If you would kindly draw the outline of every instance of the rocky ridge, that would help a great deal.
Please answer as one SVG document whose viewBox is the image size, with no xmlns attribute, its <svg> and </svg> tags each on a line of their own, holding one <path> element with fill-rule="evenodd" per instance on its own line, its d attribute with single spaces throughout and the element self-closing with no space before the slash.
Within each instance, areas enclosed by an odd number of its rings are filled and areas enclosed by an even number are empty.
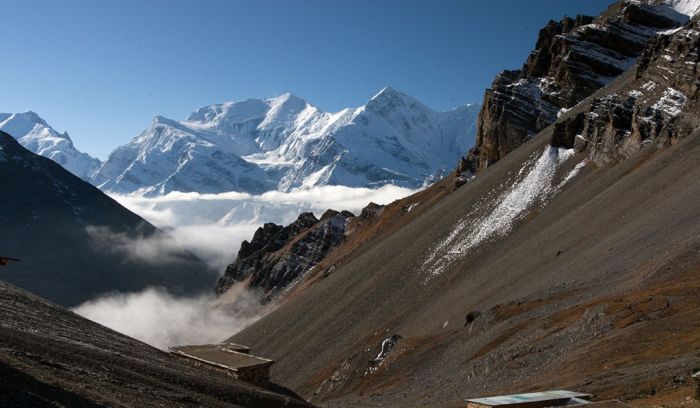
<svg viewBox="0 0 700 408">
<path fill-rule="evenodd" d="M 328 209 L 319 220 L 311 213 L 302 213 L 297 220 L 285 227 L 271 223 L 267 223 L 256 231 L 250 242 L 243 241 L 235 261 L 227 267 L 223 276 L 219 279 L 216 289 L 217 294 L 222 294 L 237 283 L 244 282 L 247 287 L 262 290 L 266 301 L 290 288 L 329 253 L 334 248 L 344 241 L 348 221 L 355 216 L 347 211 L 340 212 Z"/>
<path fill-rule="evenodd" d="M 452 191 L 446 187 L 452 183 L 452 179 L 448 178 L 407 199 L 398 200 L 388 205 L 370 203 L 356 216 L 347 211 L 328 210 L 318 219 L 311 213 L 302 213 L 296 221 L 285 227 L 268 222 L 256 231 L 250 242 L 244 240 L 234 262 L 227 267 L 216 288 L 216 293 L 220 295 L 235 285 L 241 283 L 250 288 L 262 291 L 264 301 L 274 300 L 281 301 L 328 277 L 353 254 L 369 242 L 373 242 L 388 234 L 407 220 L 420 213 L 430 205 L 420 206 L 422 199 L 435 200 Z"/>
<path fill-rule="evenodd" d="M 697 17 L 683 27 L 661 34 L 651 41 L 642 56 L 636 69 L 634 82 L 620 91 L 594 99 L 588 109 L 556 125 L 554 142 L 586 153 L 591 160 L 598 165 L 609 164 L 629 157 L 649 145 L 661 148 L 677 143 L 679 139 L 686 137 L 699 125 L 696 113 L 698 109 L 700 74 L 697 67 L 700 57 L 700 26 Z"/>
<path fill-rule="evenodd" d="M 480 172 L 500 159 L 556 120 L 558 116 L 565 112 L 630 68 L 643 53 L 648 41 L 660 32 L 676 28 L 688 21 L 688 16 L 678 12 L 670 4 L 654 1 L 622 1 L 614 4 L 599 17 L 578 16 L 574 18 L 567 17 L 558 22 L 551 21 L 541 30 L 535 47 L 520 70 L 504 71 L 496 77 L 492 85 L 486 92 L 478 120 L 476 146 L 470 150 L 460 166 L 465 176 Z"/>
</svg>

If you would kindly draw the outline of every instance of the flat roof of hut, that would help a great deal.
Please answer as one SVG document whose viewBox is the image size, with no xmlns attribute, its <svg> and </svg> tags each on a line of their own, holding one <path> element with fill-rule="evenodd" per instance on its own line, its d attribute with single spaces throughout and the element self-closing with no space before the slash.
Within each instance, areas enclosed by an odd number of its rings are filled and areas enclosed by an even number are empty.
<svg viewBox="0 0 700 408">
<path fill-rule="evenodd" d="M 263 386 L 269 385 L 269 370 L 274 361 L 267 359 L 255 356 L 249 354 L 250 348 L 232 343 L 223 343 L 221 344 L 191 345 L 170 348 L 170 352 L 178 356 L 196 361 L 232 373 L 236 378 Z"/>
</svg>

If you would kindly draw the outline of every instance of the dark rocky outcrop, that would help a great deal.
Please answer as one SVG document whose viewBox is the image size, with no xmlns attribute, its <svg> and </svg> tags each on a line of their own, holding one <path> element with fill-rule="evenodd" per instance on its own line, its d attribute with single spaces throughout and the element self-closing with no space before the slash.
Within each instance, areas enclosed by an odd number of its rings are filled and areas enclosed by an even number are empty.
<svg viewBox="0 0 700 408">
<path fill-rule="evenodd" d="M 456 173 L 454 185 L 454 189 L 458 189 L 465 184 L 475 177 L 476 173 L 476 164 L 478 160 L 479 151 L 478 148 L 472 148 L 466 156 L 460 159 L 456 168 Z"/>
<path fill-rule="evenodd" d="M 466 315 L 465 320 L 465 327 L 466 327 L 472 323 L 478 318 L 481 316 L 481 312 L 477 310 L 472 310 Z"/>
<path fill-rule="evenodd" d="M 386 359 L 389 354 L 395 347 L 399 341 L 403 339 L 402 335 L 394 334 L 384 338 L 379 346 L 379 352 L 375 358 L 370 361 L 371 366 L 377 367 L 383 363 Z"/>
<path fill-rule="evenodd" d="M 367 206 L 362 209 L 359 218 L 360 221 L 368 221 L 377 217 L 381 215 L 385 206 L 377 204 L 376 203 L 370 202 Z"/>
<path fill-rule="evenodd" d="M 677 13 L 665 5 L 649 4 L 642 2 L 624 1 L 615 4 L 599 17 L 578 16 L 574 19 L 566 17 L 559 22 L 551 21 L 541 30 L 535 47 L 520 70 L 504 71 L 496 77 L 491 87 L 487 89 L 478 122 L 476 145 L 464 159 L 467 163 L 463 167 L 478 173 L 497 161 L 556 120 L 558 116 L 610 82 L 614 78 L 629 69 L 643 52 L 648 41 L 660 31 L 678 26 L 687 21 L 687 17 Z"/>
<path fill-rule="evenodd" d="M 243 242 L 234 263 L 228 266 L 224 275 L 220 278 L 216 288 L 217 294 L 222 294 L 237 282 L 246 282 L 247 286 L 263 290 L 266 300 L 279 293 L 312 268 L 326 256 L 331 249 L 339 245 L 344 240 L 347 220 L 354 215 L 347 211 L 340 212 L 328 209 L 318 220 L 312 213 L 302 213 L 297 220 L 285 227 L 271 223 L 267 223 L 256 231 L 252 240 Z"/>
<path fill-rule="evenodd" d="M 584 120 L 584 114 L 578 114 L 574 116 L 557 122 L 554 126 L 551 146 L 556 147 L 572 148 L 574 147 L 577 131 L 582 128 Z"/>
</svg>

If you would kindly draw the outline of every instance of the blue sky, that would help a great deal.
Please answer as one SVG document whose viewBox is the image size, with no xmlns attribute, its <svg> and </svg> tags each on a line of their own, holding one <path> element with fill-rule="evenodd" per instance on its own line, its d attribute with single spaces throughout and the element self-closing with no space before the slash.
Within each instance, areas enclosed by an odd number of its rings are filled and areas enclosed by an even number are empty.
<svg viewBox="0 0 700 408">
<path fill-rule="evenodd" d="M 56 129 L 69 132 L 79 150 L 104 158 L 117 146 L 139 134 L 156 114 L 180 120 L 199 106 L 254 97 L 270 97 L 289 91 L 330 112 L 347 106 L 359 106 L 387 84 L 414 96 L 436 110 L 445 110 L 464 103 L 481 101 L 484 90 L 500 70 L 519 68 L 535 42 L 539 28 L 550 19 L 560 19 L 563 15 L 598 14 L 613 0 L 415 0 L 332 0 L 168 1 L 164 0 L 114 1 L 20 1 L 0 0 L 3 12 L 0 36 L 3 40 L 3 61 L 0 65 L 0 112 L 36 111 Z"/>
</svg>

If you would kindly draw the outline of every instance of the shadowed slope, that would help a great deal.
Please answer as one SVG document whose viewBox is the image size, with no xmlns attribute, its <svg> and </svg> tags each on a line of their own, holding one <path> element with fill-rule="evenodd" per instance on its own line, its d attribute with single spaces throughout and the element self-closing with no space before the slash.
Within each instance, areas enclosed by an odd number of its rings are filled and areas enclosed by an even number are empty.
<svg viewBox="0 0 700 408">
<path fill-rule="evenodd" d="M 308 407 L 303 401 L 239 381 L 221 372 L 192 364 L 99 325 L 10 285 L 0 282 L 0 398 L 0 406 L 60 406 L 83 407 L 118 406 L 149 407 L 163 406 L 176 407 L 199 406 L 222 407 Z"/>
<path fill-rule="evenodd" d="M 65 306 L 74 306 L 107 291 L 137 291 L 150 286 L 164 287 L 175 293 L 192 293 L 213 288 L 216 273 L 190 252 L 174 243 L 168 236 L 94 187 L 65 170 L 57 163 L 28 151 L 8 134 L 0 131 L 0 171 L 3 175 L 0 208 L 3 224 L 0 230 L 1 255 L 19 257 L 22 261 L 0 270 L 0 278 Z"/>
</svg>

